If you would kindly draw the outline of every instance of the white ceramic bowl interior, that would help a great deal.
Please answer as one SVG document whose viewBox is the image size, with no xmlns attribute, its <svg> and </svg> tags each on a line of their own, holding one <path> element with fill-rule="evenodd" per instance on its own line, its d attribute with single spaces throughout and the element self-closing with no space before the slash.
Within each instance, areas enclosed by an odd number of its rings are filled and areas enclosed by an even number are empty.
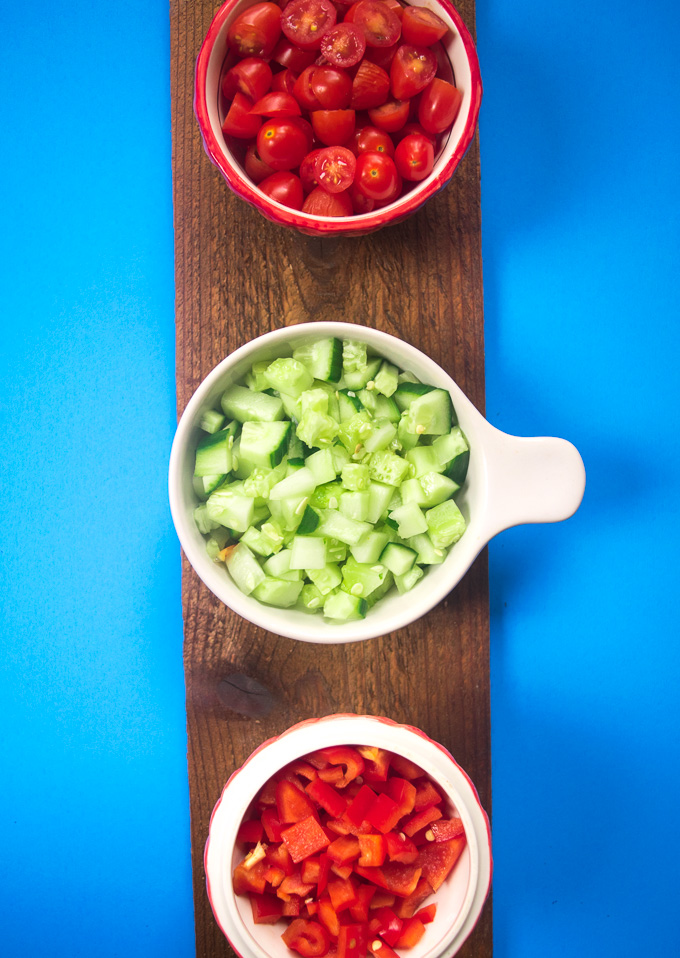
<svg viewBox="0 0 680 958">
<path fill-rule="evenodd" d="M 321 322 L 277 329 L 248 343 L 223 360 L 203 381 L 187 405 L 178 425 L 170 459 L 169 490 L 172 517 L 184 552 L 200 578 L 221 601 L 248 620 L 276 634 L 310 642 L 329 643 L 357 641 L 392 632 L 418 619 L 444 598 L 461 579 L 483 547 L 498 532 L 521 523 L 562 521 L 572 515 L 580 504 L 585 488 L 585 472 L 581 456 L 571 443 L 557 438 L 519 438 L 503 433 L 488 423 L 444 370 L 416 348 L 386 333 L 354 324 Z M 394 589 L 370 609 L 364 620 L 338 624 L 299 610 L 271 608 L 244 594 L 232 582 L 223 564 L 213 562 L 206 553 L 205 541 L 194 523 L 193 512 L 198 503 L 192 483 L 196 445 L 203 434 L 199 424 L 205 410 L 219 407 L 220 396 L 229 385 L 242 379 L 253 363 L 288 355 L 302 342 L 326 337 L 351 338 L 367 343 L 370 349 L 424 382 L 448 390 L 470 449 L 470 463 L 467 478 L 456 500 L 468 523 L 465 534 L 450 550 L 443 564 L 431 567 L 414 588 L 401 596 Z"/>
<path fill-rule="evenodd" d="M 449 753 L 419 730 L 372 716 L 337 715 L 304 722 L 262 745 L 229 780 L 213 812 L 205 854 L 205 865 L 208 893 L 215 918 L 234 949 L 243 958 L 290 958 L 291 953 L 280 939 L 285 923 L 270 926 L 253 924 L 249 898 L 233 894 L 232 870 L 244 856 L 244 849 L 235 845 L 238 828 L 260 789 L 273 773 L 288 763 L 319 748 L 335 745 L 374 745 L 402 755 L 419 765 L 446 796 L 447 812 L 462 818 L 468 844 L 442 887 L 426 903 L 437 902 L 436 916 L 418 945 L 409 951 L 409 958 L 447 958 L 457 952 L 472 930 L 480 914 L 490 886 L 492 865 L 489 823 L 471 781 Z"/>
</svg>

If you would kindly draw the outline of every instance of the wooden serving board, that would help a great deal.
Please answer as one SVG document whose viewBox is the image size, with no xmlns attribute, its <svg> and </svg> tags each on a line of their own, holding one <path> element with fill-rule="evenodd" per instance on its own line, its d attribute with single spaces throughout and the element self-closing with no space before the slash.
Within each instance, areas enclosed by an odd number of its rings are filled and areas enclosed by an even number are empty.
<svg viewBox="0 0 680 958">
<path fill-rule="evenodd" d="M 195 59 L 218 4 L 212 0 L 171 0 L 171 58 L 176 300 L 176 365 L 178 415 L 206 374 L 231 351 L 265 331 L 306 321 L 333 320 L 364 323 L 402 338 L 437 359 L 481 411 L 484 407 L 484 365 L 479 152 L 476 138 L 449 186 L 406 222 L 365 237 L 334 240 L 311 238 L 272 224 L 232 194 L 204 152 L 192 106 Z M 196 939 L 197 958 L 222 958 L 233 954 L 213 918 L 206 895 L 203 853 L 211 811 L 228 777 L 261 742 L 302 719 L 339 712 L 376 714 L 419 727 L 451 751 L 477 786 L 483 806 L 490 812 L 489 626 L 486 550 L 453 593 L 422 620 L 394 634 L 360 643 L 327 647 L 283 639 L 249 624 L 216 600 L 183 559 L 182 588 Z M 487 902 L 482 918 L 460 954 L 466 958 L 489 958 L 492 953 L 491 903 Z M 474 2 L 463 0 L 458 7 L 468 27 L 474 32 Z M 247 691 L 250 678 L 269 691 L 263 695 Z"/>
</svg>

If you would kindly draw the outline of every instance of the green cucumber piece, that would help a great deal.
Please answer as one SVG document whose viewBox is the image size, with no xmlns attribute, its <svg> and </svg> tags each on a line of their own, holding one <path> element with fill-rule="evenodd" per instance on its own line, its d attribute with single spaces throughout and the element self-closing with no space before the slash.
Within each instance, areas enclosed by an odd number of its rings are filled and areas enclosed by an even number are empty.
<svg viewBox="0 0 680 958">
<path fill-rule="evenodd" d="M 395 575 L 394 580 L 398 591 L 401 594 L 411 590 L 424 575 L 424 571 L 419 565 L 415 565 L 403 575 Z"/>
<path fill-rule="evenodd" d="M 428 510 L 425 514 L 430 538 L 435 548 L 440 549 L 446 549 L 460 539 L 464 532 L 466 527 L 465 519 L 454 501 L 450 499 Z"/>
<path fill-rule="evenodd" d="M 203 534 L 208 534 L 219 527 L 220 524 L 212 519 L 208 512 L 206 503 L 202 503 L 194 509 L 194 520 L 199 530 Z"/>
<path fill-rule="evenodd" d="M 311 496 L 317 485 L 313 473 L 308 468 L 303 467 L 280 481 L 273 486 L 270 492 L 270 499 L 274 500 L 295 497 L 306 497 Z"/>
<path fill-rule="evenodd" d="M 435 387 L 430 386 L 417 382 L 404 381 L 400 383 L 397 389 L 393 395 L 394 400 L 401 411 L 408 409 L 414 399 L 418 398 L 432 391 Z"/>
<path fill-rule="evenodd" d="M 386 515 L 394 493 L 394 487 L 390 485 L 377 481 L 371 480 L 369 487 L 369 509 L 367 520 L 375 525 L 380 519 Z"/>
<path fill-rule="evenodd" d="M 342 589 L 352 595 L 366 598 L 384 583 L 388 573 L 387 567 L 380 563 L 371 564 L 358 562 L 351 554 L 341 569 L 343 582 Z"/>
<path fill-rule="evenodd" d="M 380 450 L 386 449 L 395 439 L 397 435 L 397 429 L 395 425 L 387 419 L 381 419 L 377 418 L 372 422 L 373 430 L 370 436 L 365 440 L 364 445 L 367 452 L 371 453 Z"/>
<path fill-rule="evenodd" d="M 460 488 L 459 484 L 452 480 L 435 472 L 432 472 L 421 476 L 418 481 L 423 491 L 424 500 L 424 505 L 429 506 L 435 506 L 452 497 Z"/>
<path fill-rule="evenodd" d="M 299 599 L 299 607 L 304 611 L 312 613 L 316 613 L 321 610 L 324 603 L 324 597 L 320 590 L 312 583 L 306 583 L 302 588 Z"/>
<path fill-rule="evenodd" d="M 282 463 L 273 469 L 253 468 L 252 472 L 243 480 L 243 494 L 247 495 L 253 498 L 263 499 L 267 499 L 273 486 L 286 476 L 288 467 L 287 463 Z"/>
<path fill-rule="evenodd" d="M 417 556 L 416 551 L 403 544 L 393 542 L 389 542 L 385 547 L 380 557 L 380 563 L 384 565 L 396 576 L 402 576 L 410 570 L 415 563 Z"/>
<path fill-rule="evenodd" d="M 296 535 L 292 540 L 291 551 L 290 570 L 303 569 L 307 571 L 324 568 L 326 564 L 326 545 L 323 538 Z"/>
<path fill-rule="evenodd" d="M 249 389 L 260 392 L 270 388 L 263 374 L 270 364 L 269 360 L 253 364 L 249 372 L 245 375 L 245 382 Z"/>
<path fill-rule="evenodd" d="M 344 466 L 351 461 L 350 455 L 343 445 L 337 443 L 331 447 L 331 452 L 333 460 L 333 464 L 336 474 L 337 475 L 341 473 Z"/>
<path fill-rule="evenodd" d="M 288 498 L 278 499 L 270 499 L 268 502 L 268 507 L 273 518 L 277 520 L 284 532 L 295 532 L 298 528 L 300 524 L 306 508 L 308 500 L 306 496 L 293 496 Z M 284 535 L 284 543 L 287 539 Z"/>
<path fill-rule="evenodd" d="M 357 544 L 350 547 L 350 552 L 357 562 L 365 564 L 375 564 L 379 562 L 382 553 L 390 538 L 387 533 L 383 532 L 373 531 L 362 538 Z"/>
<path fill-rule="evenodd" d="M 208 409 L 203 414 L 200 421 L 200 428 L 211 434 L 218 432 L 222 427 L 225 420 L 225 416 L 213 409 Z"/>
<path fill-rule="evenodd" d="M 368 610 L 368 605 L 365 599 L 361 597 L 351 595 L 341 590 L 337 592 L 331 593 L 325 600 L 323 608 L 323 613 L 326 618 L 343 621 L 348 621 L 364 619 Z"/>
<path fill-rule="evenodd" d="M 240 450 L 242 456 L 257 466 L 265 468 L 275 468 L 281 461 L 288 448 L 288 436 L 292 423 L 279 421 L 272 422 L 248 421 L 243 424 L 241 433 Z"/>
<path fill-rule="evenodd" d="M 376 418 L 383 418 L 387 419 L 391 422 L 397 424 L 400 420 L 401 413 L 394 399 L 383 395 L 377 394 L 375 397 L 375 409 L 374 414 Z"/>
<path fill-rule="evenodd" d="M 333 455 L 330 448 L 323 448 L 309 456 L 305 461 L 305 465 L 312 473 L 317 485 L 321 485 L 335 480 L 337 474 L 334 465 Z"/>
<path fill-rule="evenodd" d="M 307 505 L 302 515 L 302 518 L 297 529 L 298 535 L 310 535 L 316 530 L 319 524 L 320 520 L 319 514 L 311 507 Z"/>
<path fill-rule="evenodd" d="M 315 508 L 328 509 L 338 509 L 340 498 L 346 490 L 339 481 L 335 481 L 318 486 L 312 494 L 309 500 L 309 504 Z"/>
<path fill-rule="evenodd" d="M 367 520 L 370 499 L 368 490 L 364 491 L 345 492 L 340 500 L 339 510 L 342 515 L 349 518 L 363 522 Z"/>
<path fill-rule="evenodd" d="M 343 374 L 364 369 L 367 363 L 367 347 L 365 343 L 352 340 L 344 340 L 342 343 L 342 356 Z"/>
<path fill-rule="evenodd" d="M 297 399 L 303 392 L 311 387 L 314 378 L 308 369 L 296 359 L 288 357 L 289 358 L 278 358 L 268 365 L 263 374 L 268 386 L 277 391 Z"/>
<path fill-rule="evenodd" d="M 244 532 L 253 523 L 254 515 L 254 499 L 242 494 L 243 488 L 243 483 L 233 483 L 226 486 L 222 486 L 210 495 L 206 503 L 208 514 L 212 520 L 237 532 Z"/>
<path fill-rule="evenodd" d="M 398 523 L 398 533 L 401 538 L 406 539 L 412 536 L 423 533 L 428 531 L 429 524 L 425 516 L 419 506 L 413 502 L 408 502 L 393 510 L 389 517 Z"/>
<path fill-rule="evenodd" d="M 367 364 L 363 367 L 353 371 L 344 370 L 343 374 L 344 386 L 349 389 L 356 391 L 364 388 L 368 383 L 372 381 L 379 371 L 381 363 L 381 358 L 367 360 Z"/>
<path fill-rule="evenodd" d="M 394 394 L 398 387 L 398 375 L 399 371 L 396 366 L 392 365 L 386 361 L 383 361 L 379 371 L 375 378 L 375 387 L 376 391 L 386 397 L 390 397 Z"/>
<path fill-rule="evenodd" d="M 277 421 L 283 419 L 283 404 L 280 398 L 274 397 L 262 392 L 255 391 L 239 385 L 233 385 L 226 390 L 221 399 L 222 409 L 229 418 L 242 423 L 248 421 Z"/>
<path fill-rule="evenodd" d="M 359 542 L 363 535 L 372 531 L 372 527 L 368 522 L 355 520 L 342 515 L 334 510 L 329 509 L 321 511 L 321 522 L 317 530 L 317 534 L 337 539 L 351 546 Z"/>
<path fill-rule="evenodd" d="M 349 462 L 342 468 L 341 477 L 342 485 L 347 489 L 354 492 L 363 491 L 368 489 L 370 484 L 370 476 L 368 466 L 358 463 Z"/>
<path fill-rule="evenodd" d="M 251 594 L 256 587 L 265 579 L 265 574 L 248 546 L 240 542 L 229 550 L 225 560 L 228 571 L 240 591 L 247 595 Z"/>
<path fill-rule="evenodd" d="M 338 433 L 338 422 L 327 414 L 311 410 L 303 414 L 296 428 L 296 434 L 300 440 L 308 446 L 319 448 L 330 445 Z"/>
<path fill-rule="evenodd" d="M 385 450 L 380 450 L 371 454 L 368 464 L 371 477 L 373 480 L 387 484 L 391 486 L 399 486 L 401 482 L 405 479 L 409 469 L 409 465 L 405 460 L 398 456 Z"/>
<path fill-rule="evenodd" d="M 334 562 L 329 562 L 321 569 L 310 569 L 306 570 L 309 578 L 319 591 L 322 596 L 326 596 L 340 585 L 342 581 L 342 575 L 338 564 Z"/>
<path fill-rule="evenodd" d="M 259 529 L 253 526 L 249 527 L 242 535 L 240 541 L 245 543 L 254 552 L 266 558 L 280 551 L 283 545 L 283 532 L 279 524 L 275 521 L 264 522 Z"/>
<path fill-rule="evenodd" d="M 337 430 L 337 434 L 340 441 L 350 455 L 353 456 L 362 453 L 364 441 L 371 435 L 373 430 L 369 413 L 363 410 L 340 424 Z"/>
<path fill-rule="evenodd" d="M 435 472 L 440 473 L 444 473 L 444 468 L 435 449 L 434 444 L 431 446 L 418 446 L 405 452 L 405 459 L 413 466 L 415 471 L 413 474 L 416 479 L 425 474 Z"/>
<path fill-rule="evenodd" d="M 252 590 L 253 597 L 266 604 L 282 608 L 290 608 L 296 604 L 303 587 L 303 580 L 295 581 L 285 580 L 267 576 Z"/>
<path fill-rule="evenodd" d="M 452 425 L 453 407 L 449 393 L 443 389 L 431 389 L 428 393 L 413 399 L 402 416 L 407 432 L 419 435 L 441 435 L 449 433 Z"/>
<path fill-rule="evenodd" d="M 461 486 L 465 480 L 469 463 L 470 452 L 466 439 L 459 427 L 455 426 L 448 435 L 441 436 L 434 440 L 433 446 L 444 469 L 445 475 Z"/>
<path fill-rule="evenodd" d="M 343 344 L 339 339 L 332 338 L 319 340 L 297 347 L 293 352 L 293 358 L 302 363 L 309 371 L 315 379 L 323 380 L 329 382 L 338 382 L 342 374 L 343 352 Z"/>
<path fill-rule="evenodd" d="M 327 556 L 329 563 L 333 562 L 336 563 L 344 562 L 346 560 L 348 551 L 348 545 L 332 537 L 325 537 Z"/>
<path fill-rule="evenodd" d="M 232 468 L 234 438 L 238 425 L 232 421 L 226 428 L 203 437 L 197 446 L 196 453 L 194 476 L 198 477 L 211 476 L 218 474 L 228 474 Z"/>
</svg>

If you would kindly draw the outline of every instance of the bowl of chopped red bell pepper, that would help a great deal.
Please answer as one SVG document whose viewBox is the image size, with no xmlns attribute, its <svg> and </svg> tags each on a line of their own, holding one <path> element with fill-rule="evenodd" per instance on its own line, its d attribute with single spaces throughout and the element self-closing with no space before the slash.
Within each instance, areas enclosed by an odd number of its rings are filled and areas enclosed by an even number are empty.
<svg viewBox="0 0 680 958">
<path fill-rule="evenodd" d="M 300 723 L 260 747 L 229 780 L 213 812 L 205 855 L 208 894 L 217 923 L 241 958 L 325 958 L 365 958 L 374 954 L 380 958 L 447 958 L 458 951 L 478 920 L 489 889 L 492 869 L 489 824 L 472 782 L 446 749 L 419 730 L 378 716 L 336 715 Z"/>
</svg>

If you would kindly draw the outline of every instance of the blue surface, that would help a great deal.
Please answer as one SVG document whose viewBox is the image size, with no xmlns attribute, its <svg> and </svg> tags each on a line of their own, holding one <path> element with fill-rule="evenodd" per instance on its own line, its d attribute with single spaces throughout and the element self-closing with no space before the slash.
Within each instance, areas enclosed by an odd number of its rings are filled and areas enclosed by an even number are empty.
<svg viewBox="0 0 680 958">
<path fill-rule="evenodd" d="M 680 938 L 675 906 L 678 818 L 677 616 L 679 298 L 676 281 L 679 232 L 677 7 L 668 0 L 640 9 L 629 0 L 559 5 L 500 0 L 478 3 L 478 35 L 485 87 L 481 124 L 488 418 L 516 434 L 557 434 L 574 440 L 587 462 L 588 486 L 581 511 L 569 523 L 512 529 L 491 546 L 495 911 L 496 958 L 674 954 Z M 168 10 L 165 0 L 129 0 L 110 8 L 74 0 L 63 9 L 39 0 L 30 11 L 3 3 L 2 109 L 3 113 L 0 364 L 2 625 L 2 733 L 0 951 L 9 958 L 44 956 L 191 956 L 193 948 L 178 548 L 166 503 L 166 468 L 174 421 L 173 259 L 170 163 Z"/>
</svg>

